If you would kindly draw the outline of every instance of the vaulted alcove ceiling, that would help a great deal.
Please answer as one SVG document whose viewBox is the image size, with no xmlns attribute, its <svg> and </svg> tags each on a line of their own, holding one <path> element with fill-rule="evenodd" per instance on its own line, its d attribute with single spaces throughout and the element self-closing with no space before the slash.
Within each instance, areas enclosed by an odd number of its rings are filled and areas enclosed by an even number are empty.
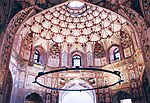
<svg viewBox="0 0 150 103">
<path fill-rule="evenodd" d="M 95 42 L 97 41 L 102 43 L 103 44 L 107 43 L 109 45 L 113 44 L 111 43 L 119 44 L 121 43 L 120 34 L 122 31 L 129 35 L 130 38 L 133 33 L 134 35 L 133 29 L 129 22 L 123 17 L 109 10 L 102 7 L 91 4 L 83 1 L 77 3 L 81 3 L 80 7 L 76 5 L 70 5 L 72 4 L 68 1 L 66 2 L 61 4 L 42 11 L 42 12 L 39 13 L 30 18 L 22 24 L 22 27 L 20 27 L 20 32 L 19 32 L 24 38 L 26 34 L 30 34 L 33 39 L 33 41 L 35 45 L 39 43 L 44 43 L 44 41 L 55 42 L 61 44 L 65 43 L 72 44 L 84 44 L 88 42 Z"/>
</svg>

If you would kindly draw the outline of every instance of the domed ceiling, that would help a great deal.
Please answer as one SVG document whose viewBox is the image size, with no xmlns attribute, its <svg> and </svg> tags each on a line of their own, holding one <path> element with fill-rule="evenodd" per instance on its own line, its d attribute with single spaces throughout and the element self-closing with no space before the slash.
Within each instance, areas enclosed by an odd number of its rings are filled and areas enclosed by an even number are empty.
<svg viewBox="0 0 150 103">
<path fill-rule="evenodd" d="M 23 37 L 27 34 L 34 35 L 34 42 L 41 42 L 42 40 L 46 40 L 62 44 L 65 42 L 65 43 L 74 44 L 83 44 L 89 42 L 93 42 L 98 41 L 103 43 L 101 44 L 105 44 L 104 41 L 113 43 L 112 42 L 117 44 L 120 43 L 120 32 L 124 31 L 128 34 L 129 34 L 133 33 L 132 28 L 127 20 L 121 16 L 111 11 L 101 7 L 85 2 L 83 2 L 75 1 L 71 2 L 68 1 L 64 3 L 53 7 L 43 11 L 36 15 L 30 18 L 26 21 L 24 23 L 21 29 L 20 28 L 21 32 L 19 33 L 24 35 Z"/>
</svg>

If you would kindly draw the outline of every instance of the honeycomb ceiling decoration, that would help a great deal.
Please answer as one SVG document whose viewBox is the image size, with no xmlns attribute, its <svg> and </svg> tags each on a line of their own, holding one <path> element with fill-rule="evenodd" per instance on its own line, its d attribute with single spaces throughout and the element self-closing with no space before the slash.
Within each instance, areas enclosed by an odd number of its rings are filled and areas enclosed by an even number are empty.
<svg viewBox="0 0 150 103">
<path fill-rule="evenodd" d="M 71 43 L 79 43 L 83 44 L 83 43 L 99 41 L 99 40 L 109 38 L 113 35 L 118 34 L 120 34 L 121 29 L 122 29 L 127 25 L 127 21 L 122 17 L 115 13 L 111 11 L 101 7 L 85 2 L 83 2 L 75 1 L 82 4 L 78 5 L 73 5 L 71 4 L 72 0 L 71 2 L 66 2 L 43 11 L 27 20 L 24 26 L 25 27 L 29 29 L 28 33 L 31 33 L 39 35 L 42 38 L 47 40 L 51 40 L 58 43 L 64 43 L 62 42 Z"/>
</svg>

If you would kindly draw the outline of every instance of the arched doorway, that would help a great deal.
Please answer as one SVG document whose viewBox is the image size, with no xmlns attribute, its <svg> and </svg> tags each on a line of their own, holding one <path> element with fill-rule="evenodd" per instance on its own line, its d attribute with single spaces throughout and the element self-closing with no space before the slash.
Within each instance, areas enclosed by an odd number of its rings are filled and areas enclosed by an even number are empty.
<svg viewBox="0 0 150 103">
<path fill-rule="evenodd" d="M 42 98 L 39 94 L 34 92 L 35 93 L 32 93 L 26 97 L 24 103 L 31 103 L 29 102 L 33 103 L 31 102 L 36 103 L 43 103 L 43 99 Z"/>
<path fill-rule="evenodd" d="M 144 93 L 144 95 L 146 103 L 149 103 L 150 101 L 149 96 L 150 98 L 150 88 L 147 76 L 146 69 L 143 73 L 142 80 L 142 85 Z"/>
<path fill-rule="evenodd" d="M 91 91 L 60 91 L 59 96 L 59 103 L 96 103 L 96 94 L 94 90 L 89 90 Z M 81 80 L 76 79 L 72 80 L 67 84 L 62 88 L 64 89 L 79 90 L 83 89 L 92 88 L 89 84 L 82 80 Z"/>
<path fill-rule="evenodd" d="M 113 96 L 112 100 L 113 102 L 111 103 L 132 103 L 130 94 L 127 93 L 123 91 L 119 91 Z M 127 101 L 129 102 L 124 102 Z"/>
</svg>

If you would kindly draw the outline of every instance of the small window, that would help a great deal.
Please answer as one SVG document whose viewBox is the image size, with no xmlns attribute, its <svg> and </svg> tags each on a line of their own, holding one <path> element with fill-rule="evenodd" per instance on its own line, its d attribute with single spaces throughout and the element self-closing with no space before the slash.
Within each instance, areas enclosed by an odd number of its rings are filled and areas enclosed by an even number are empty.
<svg viewBox="0 0 150 103">
<path fill-rule="evenodd" d="M 121 60 L 121 55 L 119 49 L 120 48 L 116 46 L 112 46 L 109 51 L 110 61 L 110 63 L 113 63 L 114 61 Z"/>
<path fill-rule="evenodd" d="M 34 54 L 34 63 L 39 63 L 40 61 L 40 54 L 38 50 L 36 50 Z"/>
<path fill-rule="evenodd" d="M 119 49 L 117 47 L 114 51 L 114 62 L 116 60 L 120 60 L 120 56 Z"/>
<path fill-rule="evenodd" d="M 79 55 L 75 55 L 74 57 L 73 55 L 72 62 L 72 66 L 81 66 L 81 57 Z"/>
</svg>

